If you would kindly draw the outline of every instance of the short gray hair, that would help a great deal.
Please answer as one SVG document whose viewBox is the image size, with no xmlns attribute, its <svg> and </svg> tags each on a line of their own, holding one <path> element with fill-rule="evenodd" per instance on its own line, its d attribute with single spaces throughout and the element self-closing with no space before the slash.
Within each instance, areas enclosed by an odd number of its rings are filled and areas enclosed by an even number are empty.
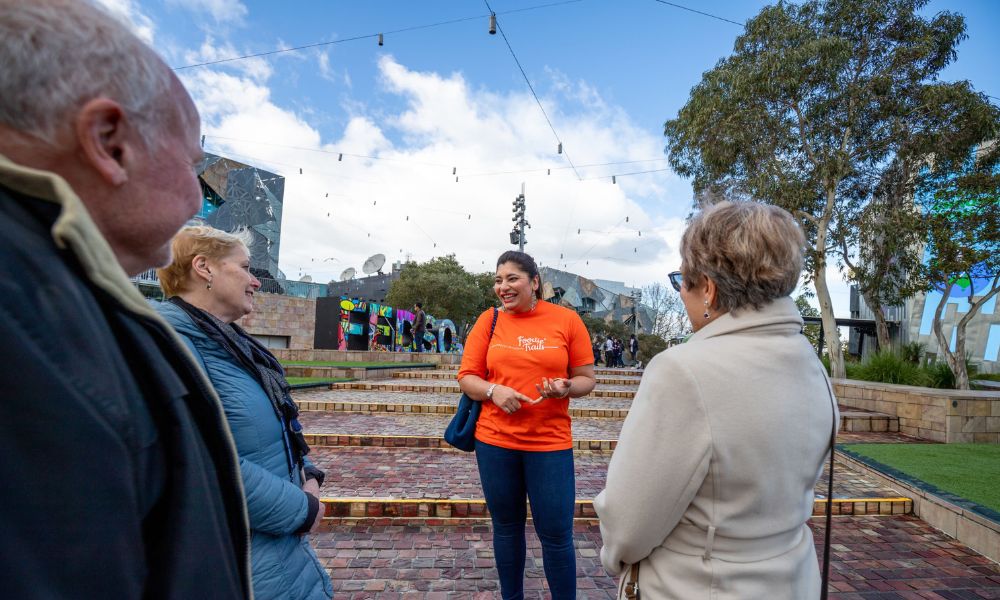
<svg viewBox="0 0 1000 600">
<path fill-rule="evenodd" d="M 76 110 L 92 98 L 105 97 L 119 103 L 146 143 L 164 120 L 162 107 L 170 96 L 173 74 L 156 53 L 110 14 L 86 0 L 0 0 L 0 54 L 4 62 L 0 75 L 0 123 L 54 145 L 61 129 L 67 126 Z"/>
<path fill-rule="evenodd" d="M 795 289 L 803 267 L 804 235 L 792 215 L 779 207 L 752 202 L 727 202 L 712 205 L 696 215 L 683 235 L 681 243 L 682 273 L 684 284 L 688 289 L 702 284 L 704 276 L 710 278 L 717 286 L 716 307 L 719 311 L 735 311 L 749 307 L 758 309 L 768 302 L 791 294 Z"/>
</svg>

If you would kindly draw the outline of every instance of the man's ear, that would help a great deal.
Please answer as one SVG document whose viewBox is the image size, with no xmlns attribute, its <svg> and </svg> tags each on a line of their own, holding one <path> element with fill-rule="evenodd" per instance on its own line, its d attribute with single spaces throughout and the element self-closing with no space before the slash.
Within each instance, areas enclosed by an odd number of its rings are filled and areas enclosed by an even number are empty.
<svg viewBox="0 0 1000 600">
<path fill-rule="evenodd" d="M 118 103 L 106 98 L 94 98 L 83 105 L 75 119 L 74 128 L 85 161 L 109 184 L 116 187 L 123 185 L 128 179 L 127 161 L 134 150 L 135 141 L 133 131 L 124 110 Z"/>
<path fill-rule="evenodd" d="M 710 278 L 704 276 L 705 298 L 708 302 L 708 306 L 715 308 L 718 289 L 715 282 Z"/>
</svg>

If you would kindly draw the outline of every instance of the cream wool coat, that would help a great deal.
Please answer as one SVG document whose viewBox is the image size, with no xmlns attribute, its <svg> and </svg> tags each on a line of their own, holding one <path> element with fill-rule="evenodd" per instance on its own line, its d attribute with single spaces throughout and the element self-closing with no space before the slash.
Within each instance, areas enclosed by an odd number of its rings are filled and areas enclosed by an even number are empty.
<svg viewBox="0 0 1000 600">
<path fill-rule="evenodd" d="M 611 574 L 620 575 L 631 564 L 641 560 L 639 582 L 643 600 L 672 599 L 748 600 L 808 600 L 820 597 L 820 575 L 812 536 L 806 524 L 812 513 L 815 486 L 828 450 L 833 423 L 837 420 L 826 375 L 807 339 L 800 333 L 803 323 L 791 298 L 778 299 L 759 310 L 720 315 L 687 341 L 658 355 L 649 362 L 609 465 L 606 487 L 595 500 L 603 539 L 602 562 Z"/>
</svg>

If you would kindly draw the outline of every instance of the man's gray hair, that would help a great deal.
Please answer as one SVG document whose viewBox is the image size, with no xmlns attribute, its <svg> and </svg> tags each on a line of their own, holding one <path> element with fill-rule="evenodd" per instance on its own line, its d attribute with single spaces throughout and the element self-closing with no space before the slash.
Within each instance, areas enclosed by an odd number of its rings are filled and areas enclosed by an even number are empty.
<svg viewBox="0 0 1000 600">
<path fill-rule="evenodd" d="M 174 76 L 156 53 L 110 14 L 86 0 L 0 0 L 0 55 L 4 63 L 0 71 L 0 123 L 54 145 L 61 129 L 69 125 L 72 117 L 81 106 L 94 98 L 105 97 L 120 104 L 146 143 L 163 122 Z"/>
</svg>

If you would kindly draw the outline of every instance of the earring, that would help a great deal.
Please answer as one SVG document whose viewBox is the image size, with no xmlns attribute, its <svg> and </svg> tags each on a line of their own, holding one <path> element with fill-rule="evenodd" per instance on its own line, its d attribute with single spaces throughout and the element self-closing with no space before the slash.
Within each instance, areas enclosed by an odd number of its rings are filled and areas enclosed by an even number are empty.
<svg viewBox="0 0 1000 600">
<path fill-rule="evenodd" d="M 211 277 L 209 281 L 207 284 L 206 288 L 209 290 L 213 289 L 212 288 L 212 281 Z"/>
<path fill-rule="evenodd" d="M 710 316 L 708 308 L 709 303 L 707 299 L 704 301 L 705 307 L 705 311 L 703 315 L 703 318 L 708 319 L 710 318 Z"/>
</svg>

